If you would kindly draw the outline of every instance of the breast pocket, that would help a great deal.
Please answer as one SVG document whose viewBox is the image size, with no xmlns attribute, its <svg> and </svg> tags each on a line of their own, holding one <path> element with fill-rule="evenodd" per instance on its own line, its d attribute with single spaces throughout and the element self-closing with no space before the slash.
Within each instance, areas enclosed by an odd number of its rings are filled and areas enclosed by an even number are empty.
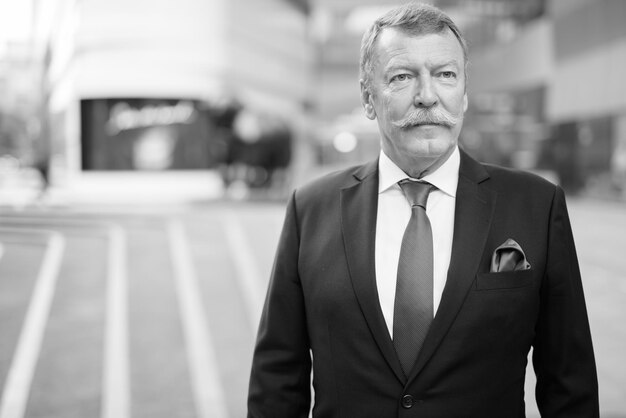
<svg viewBox="0 0 626 418">
<path fill-rule="evenodd" d="M 522 270 L 505 272 L 485 273 L 478 273 L 476 279 L 476 290 L 492 290 L 513 289 L 526 287 L 532 284 L 534 269 L 528 269 L 526 270 Z"/>
</svg>

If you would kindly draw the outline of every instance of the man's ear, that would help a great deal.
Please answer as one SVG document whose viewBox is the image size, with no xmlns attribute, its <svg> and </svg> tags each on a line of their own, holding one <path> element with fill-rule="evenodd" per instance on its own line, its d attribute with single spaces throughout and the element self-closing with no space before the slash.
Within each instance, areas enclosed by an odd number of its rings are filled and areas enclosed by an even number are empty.
<svg viewBox="0 0 626 418">
<path fill-rule="evenodd" d="M 468 107 L 468 98 L 467 93 L 465 93 L 463 99 L 463 113 L 465 113 L 467 111 Z"/>
<path fill-rule="evenodd" d="M 362 105 L 364 108 L 366 117 L 371 120 L 374 120 L 376 117 L 376 115 L 372 100 L 372 95 L 370 89 L 367 85 L 365 80 L 361 79 L 360 82 L 361 92 L 360 96 Z"/>
</svg>

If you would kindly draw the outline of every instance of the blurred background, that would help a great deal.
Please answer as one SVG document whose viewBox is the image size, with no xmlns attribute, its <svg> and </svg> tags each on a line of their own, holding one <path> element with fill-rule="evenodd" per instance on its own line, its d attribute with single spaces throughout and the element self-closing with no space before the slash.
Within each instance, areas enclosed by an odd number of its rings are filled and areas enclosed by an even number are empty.
<svg viewBox="0 0 626 418">
<path fill-rule="evenodd" d="M 359 101 L 358 64 L 360 39 L 368 24 L 398 2 L 387 0 L 0 0 L 0 418 L 43 417 L 244 417 L 245 396 L 255 330 L 281 224 L 285 198 L 293 188 L 321 174 L 377 157 L 379 147 L 377 125 L 363 116 Z M 584 277 L 599 366 L 603 417 L 626 417 L 626 329 L 626 262 L 621 254 L 626 245 L 626 67 L 626 0 L 431 0 L 458 23 L 470 43 L 469 106 L 460 140 L 465 150 L 482 161 L 533 171 L 562 186 L 567 193 Z M 530 372 L 527 392 L 529 416 L 537 416 Z"/>
<path fill-rule="evenodd" d="M 175 7 L 166 0 L 101 1 L 93 0 L 2 0 L 0 19 L 0 165 L 2 193 L 47 181 L 51 201 L 62 203 L 77 198 L 77 194 L 120 182 L 147 187 L 164 178 L 185 180 L 187 190 L 181 190 L 179 181 L 168 182 L 164 192 L 197 194 L 198 198 L 215 198 L 231 187 L 241 195 L 248 189 L 269 189 L 279 195 L 318 171 L 359 162 L 378 154 L 377 124 L 364 118 L 359 104 L 358 61 L 360 37 L 370 21 L 392 5 L 393 1 L 319 0 L 179 0 Z M 471 103 L 461 138 L 462 145 L 473 155 L 483 160 L 541 172 L 571 192 L 623 198 L 626 173 L 626 79 L 620 75 L 626 60 L 625 4 L 619 0 L 441 0 L 434 3 L 446 10 L 461 26 L 471 46 L 469 95 Z"/>
</svg>

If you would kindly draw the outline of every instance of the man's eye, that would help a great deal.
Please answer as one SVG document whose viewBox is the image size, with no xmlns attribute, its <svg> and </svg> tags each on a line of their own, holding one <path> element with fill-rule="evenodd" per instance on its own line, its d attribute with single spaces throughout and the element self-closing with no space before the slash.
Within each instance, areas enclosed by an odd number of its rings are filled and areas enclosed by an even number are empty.
<svg viewBox="0 0 626 418">
<path fill-rule="evenodd" d="M 440 73 L 440 76 L 445 79 L 449 79 L 456 78 L 456 73 L 452 71 L 444 71 Z"/>
<path fill-rule="evenodd" d="M 407 74 L 400 74 L 393 76 L 391 79 L 392 82 L 397 81 L 401 82 L 405 81 L 409 79 L 409 75 Z"/>
</svg>

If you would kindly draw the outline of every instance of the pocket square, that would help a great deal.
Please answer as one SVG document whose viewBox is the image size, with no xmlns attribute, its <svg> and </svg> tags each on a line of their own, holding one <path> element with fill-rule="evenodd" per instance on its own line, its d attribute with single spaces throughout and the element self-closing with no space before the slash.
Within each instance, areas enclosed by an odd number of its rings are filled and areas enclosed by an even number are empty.
<svg viewBox="0 0 626 418">
<path fill-rule="evenodd" d="M 491 267 L 490 272 L 504 272 L 530 269 L 530 264 L 526 259 L 525 255 L 520 245 L 513 239 L 509 238 L 495 250 L 492 256 Z"/>
</svg>

